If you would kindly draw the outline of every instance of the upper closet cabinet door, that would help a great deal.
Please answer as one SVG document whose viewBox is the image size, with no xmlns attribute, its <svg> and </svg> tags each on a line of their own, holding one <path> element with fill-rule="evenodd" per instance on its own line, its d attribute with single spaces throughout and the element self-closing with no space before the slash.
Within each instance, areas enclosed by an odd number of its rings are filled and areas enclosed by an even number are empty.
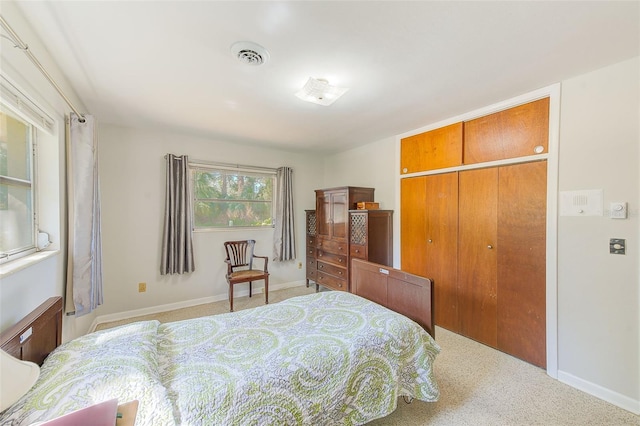
<svg viewBox="0 0 640 426">
<path fill-rule="evenodd" d="M 401 140 L 401 174 L 405 174 L 429 170 L 458 166 L 462 164 L 462 149 L 463 127 L 463 123 L 457 123 L 440 128 L 406 138 Z"/>
<path fill-rule="evenodd" d="M 464 164 L 471 164 L 548 153 L 548 147 L 549 97 L 465 122 L 464 127 Z"/>
</svg>

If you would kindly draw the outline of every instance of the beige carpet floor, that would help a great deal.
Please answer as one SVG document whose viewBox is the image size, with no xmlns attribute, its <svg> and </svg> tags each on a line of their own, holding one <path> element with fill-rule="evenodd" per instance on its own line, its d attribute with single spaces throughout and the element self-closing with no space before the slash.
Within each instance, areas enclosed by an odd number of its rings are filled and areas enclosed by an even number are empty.
<svg viewBox="0 0 640 426">
<path fill-rule="evenodd" d="M 409 404 L 399 398 L 397 410 L 389 416 L 373 421 L 370 425 L 381 426 L 385 425 L 406 426 L 441 425 L 470 426 L 547 425 L 640 426 L 640 417 L 548 377 L 545 371 L 505 354 L 441 328 L 436 328 L 436 340 L 443 350 L 434 363 L 435 373 L 441 392 L 439 402 L 427 403 L 415 400 Z M 108 328 L 138 320 L 157 319 L 162 322 L 174 321 L 202 316 L 228 312 L 228 301 L 208 304 L 98 325 L 97 330 Z M 270 303 L 313 292 L 315 288 L 301 286 L 269 293 Z M 264 301 L 264 294 L 257 294 L 252 297 L 241 297 L 234 300 L 235 311 L 262 305 Z"/>
</svg>

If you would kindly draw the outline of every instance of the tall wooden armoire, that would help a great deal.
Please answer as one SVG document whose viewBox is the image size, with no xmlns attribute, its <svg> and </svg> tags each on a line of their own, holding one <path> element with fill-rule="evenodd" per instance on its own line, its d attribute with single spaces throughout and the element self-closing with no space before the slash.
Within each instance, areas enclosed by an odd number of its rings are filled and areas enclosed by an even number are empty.
<svg viewBox="0 0 640 426">
<path fill-rule="evenodd" d="M 354 257 L 392 266 L 392 210 L 356 210 L 357 202 L 374 202 L 374 188 L 368 188 L 347 186 L 316 190 L 316 211 L 307 211 L 307 269 L 306 273 L 307 283 L 311 280 L 316 281 L 316 289 L 320 285 L 335 290 L 350 291 L 350 259 Z M 312 221 L 315 225 L 315 235 L 311 235 L 310 230 Z"/>
</svg>

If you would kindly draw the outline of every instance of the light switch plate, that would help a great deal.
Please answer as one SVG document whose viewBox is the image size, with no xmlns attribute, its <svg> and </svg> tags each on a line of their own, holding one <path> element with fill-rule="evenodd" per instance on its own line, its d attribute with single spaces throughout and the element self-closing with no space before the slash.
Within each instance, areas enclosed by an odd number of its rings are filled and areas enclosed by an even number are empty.
<svg viewBox="0 0 640 426">
<path fill-rule="evenodd" d="M 613 219 L 626 219 L 627 217 L 627 203 L 625 202 L 611 202 L 610 205 L 610 217 Z"/>
</svg>

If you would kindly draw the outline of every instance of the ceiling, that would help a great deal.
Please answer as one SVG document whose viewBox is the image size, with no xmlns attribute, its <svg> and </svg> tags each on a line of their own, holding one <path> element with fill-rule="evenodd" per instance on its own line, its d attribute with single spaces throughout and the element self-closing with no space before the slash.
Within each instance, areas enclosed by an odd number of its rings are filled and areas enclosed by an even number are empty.
<svg viewBox="0 0 640 426">
<path fill-rule="evenodd" d="M 100 122 L 130 127 L 153 128 L 233 142 L 264 145 L 287 150 L 330 153 L 369 143 L 468 112 L 640 54 L 640 1 L 552 1 L 468 2 L 446 1 L 343 1 L 250 2 L 242 1 L 22 1 L 17 4 L 88 109 Z M 294 95 L 310 77 L 321 78 L 350 90 L 330 107 L 303 102 Z M 270 60 L 260 67 L 243 64 L 231 55 L 229 46 L 238 41 L 252 41 L 267 48 Z"/>
</svg>

